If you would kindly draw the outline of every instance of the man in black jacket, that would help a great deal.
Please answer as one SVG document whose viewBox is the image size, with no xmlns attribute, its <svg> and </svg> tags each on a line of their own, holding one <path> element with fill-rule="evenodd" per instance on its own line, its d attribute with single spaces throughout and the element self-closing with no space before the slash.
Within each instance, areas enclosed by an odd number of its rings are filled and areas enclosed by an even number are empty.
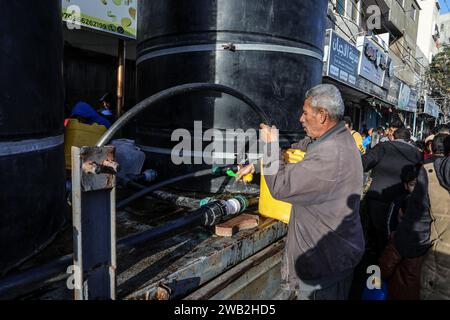
<svg viewBox="0 0 450 320">
<path fill-rule="evenodd" d="M 430 225 L 432 220 L 429 213 L 430 209 L 430 201 L 427 175 L 426 170 L 422 167 L 418 175 L 416 187 L 413 192 L 407 211 L 405 218 L 399 226 L 397 231 L 395 244 L 398 251 L 403 257 L 410 258 L 421 256 L 428 250 L 431 245 L 430 240 Z M 445 157 L 436 158 L 433 163 L 436 174 L 442 186 L 450 191 L 450 135 L 447 135 L 444 141 L 444 153 Z"/>
<path fill-rule="evenodd" d="M 440 133 L 436 135 L 435 135 L 433 139 L 431 148 L 432 150 L 432 154 L 429 158 L 423 162 L 425 163 L 423 164 L 434 163 L 436 159 L 440 158 L 445 156 L 444 145 L 444 140 L 449 135 L 444 133 Z"/>
<path fill-rule="evenodd" d="M 367 236 L 367 243 L 374 247 L 375 258 L 379 258 L 387 243 L 388 238 L 387 233 L 387 217 L 390 205 L 393 200 L 405 194 L 406 192 L 401 179 L 402 175 L 413 167 L 420 165 L 423 161 L 423 157 L 419 150 L 414 146 L 408 143 L 411 136 L 409 130 L 401 128 L 395 131 L 394 136 L 394 141 L 379 143 L 372 149 L 362 156 L 363 167 L 365 172 L 372 170 L 372 182 L 366 196 L 367 214 L 366 220 Z"/>
</svg>

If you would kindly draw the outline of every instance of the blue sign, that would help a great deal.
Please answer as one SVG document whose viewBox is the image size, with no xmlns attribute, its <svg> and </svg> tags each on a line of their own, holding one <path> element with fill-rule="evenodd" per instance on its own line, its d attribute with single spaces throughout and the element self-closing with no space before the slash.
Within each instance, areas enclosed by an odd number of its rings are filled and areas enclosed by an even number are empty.
<svg viewBox="0 0 450 320">
<path fill-rule="evenodd" d="M 417 111 L 418 93 L 416 90 L 412 89 L 411 89 L 409 102 L 408 103 L 407 108 L 409 112 L 415 112 Z"/>
<path fill-rule="evenodd" d="M 398 106 L 400 89 L 401 87 L 401 81 L 395 77 L 392 77 L 391 82 L 390 80 L 390 85 L 388 93 L 387 100 L 388 102 L 394 104 L 392 105 Z"/>
<path fill-rule="evenodd" d="M 424 113 L 425 113 L 432 116 L 432 117 L 437 118 L 439 117 L 439 107 L 436 103 L 434 99 L 430 98 L 429 96 L 425 96 Z"/>
<path fill-rule="evenodd" d="M 358 76 L 358 66 L 360 54 L 356 47 L 332 31 L 330 33 L 328 60 L 326 75 L 350 86 L 356 87 Z"/>
<path fill-rule="evenodd" d="M 409 86 L 404 83 L 401 83 L 401 85 L 398 100 L 398 108 L 402 110 L 409 111 L 408 108 L 410 98 L 411 90 Z"/>
<path fill-rule="evenodd" d="M 357 41 L 357 45 L 362 55 L 360 60 L 359 71 L 359 75 L 379 86 L 382 87 L 388 88 L 387 81 L 385 83 L 385 74 L 389 66 L 388 55 L 383 48 L 367 37 L 359 37 Z"/>
<path fill-rule="evenodd" d="M 400 90 L 398 98 L 398 109 L 410 112 L 417 112 L 418 92 L 415 90 L 410 88 L 409 86 L 402 82 L 400 88 Z"/>
</svg>

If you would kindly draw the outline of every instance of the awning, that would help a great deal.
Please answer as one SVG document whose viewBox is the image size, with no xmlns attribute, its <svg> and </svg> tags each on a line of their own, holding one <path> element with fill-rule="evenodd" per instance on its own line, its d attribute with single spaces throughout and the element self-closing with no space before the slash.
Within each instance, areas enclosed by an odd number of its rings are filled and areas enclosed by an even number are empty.
<svg viewBox="0 0 450 320">
<path fill-rule="evenodd" d="M 351 87 L 329 77 L 325 76 L 323 78 L 323 83 L 329 83 L 337 86 L 346 100 L 355 101 L 365 100 L 369 100 L 374 99 L 375 103 L 387 108 L 391 108 L 396 109 L 396 106 L 391 103 L 372 94 L 361 90 L 359 88 Z"/>
<path fill-rule="evenodd" d="M 323 83 L 327 83 L 335 85 L 341 92 L 344 99 L 344 96 L 346 100 L 355 101 L 355 102 L 369 98 L 370 97 L 372 97 L 366 93 L 361 91 L 357 88 L 351 87 L 344 84 L 327 76 L 323 77 Z"/>
</svg>

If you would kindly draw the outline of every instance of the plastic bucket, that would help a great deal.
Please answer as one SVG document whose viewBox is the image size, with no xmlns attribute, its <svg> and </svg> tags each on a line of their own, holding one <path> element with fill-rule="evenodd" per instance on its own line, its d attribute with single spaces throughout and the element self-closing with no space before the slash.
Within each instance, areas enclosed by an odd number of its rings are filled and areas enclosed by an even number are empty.
<svg viewBox="0 0 450 320">
<path fill-rule="evenodd" d="M 292 205 L 286 202 L 280 201 L 273 198 L 268 188 L 265 178 L 264 179 L 262 164 L 261 165 L 260 195 L 258 210 L 260 214 L 266 217 L 272 218 L 283 222 L 287 224 L 289 223 Z M 304 159 L 305 152 L 298 149 L 285 149 L 284 154 L 285 160 L 289 163 L 296 163 Z"/>
</svg>

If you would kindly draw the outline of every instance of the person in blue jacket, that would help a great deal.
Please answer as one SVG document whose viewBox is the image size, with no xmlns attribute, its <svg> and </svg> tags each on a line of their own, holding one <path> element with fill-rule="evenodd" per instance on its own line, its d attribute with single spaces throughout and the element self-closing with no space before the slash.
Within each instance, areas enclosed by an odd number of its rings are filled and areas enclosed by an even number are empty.
<svg viewBox="0 0 450 320">
<path fill-rule="evenodd" d="M 363 141 L 363 148 L 364 146 L 365 150 L 367 150 L 371 143 L 371 137 L 373 132 L 373 128 L 371 128 L 368 130 L 368 134 L 365 137 Z"/>
<path fill-rule="evenodd" d="M 100 125 L 104 125 L 106 128 L 110 128 L 111 124 L 112 123 L 100 115 L 98 113 L 94 108 L 87 103 L 82 101 L 80 101 L 75 104 L 70 117 L 78 120 L 83 123 L 87 124 L 91 124 L 96 123 Z"/>
</svg>

